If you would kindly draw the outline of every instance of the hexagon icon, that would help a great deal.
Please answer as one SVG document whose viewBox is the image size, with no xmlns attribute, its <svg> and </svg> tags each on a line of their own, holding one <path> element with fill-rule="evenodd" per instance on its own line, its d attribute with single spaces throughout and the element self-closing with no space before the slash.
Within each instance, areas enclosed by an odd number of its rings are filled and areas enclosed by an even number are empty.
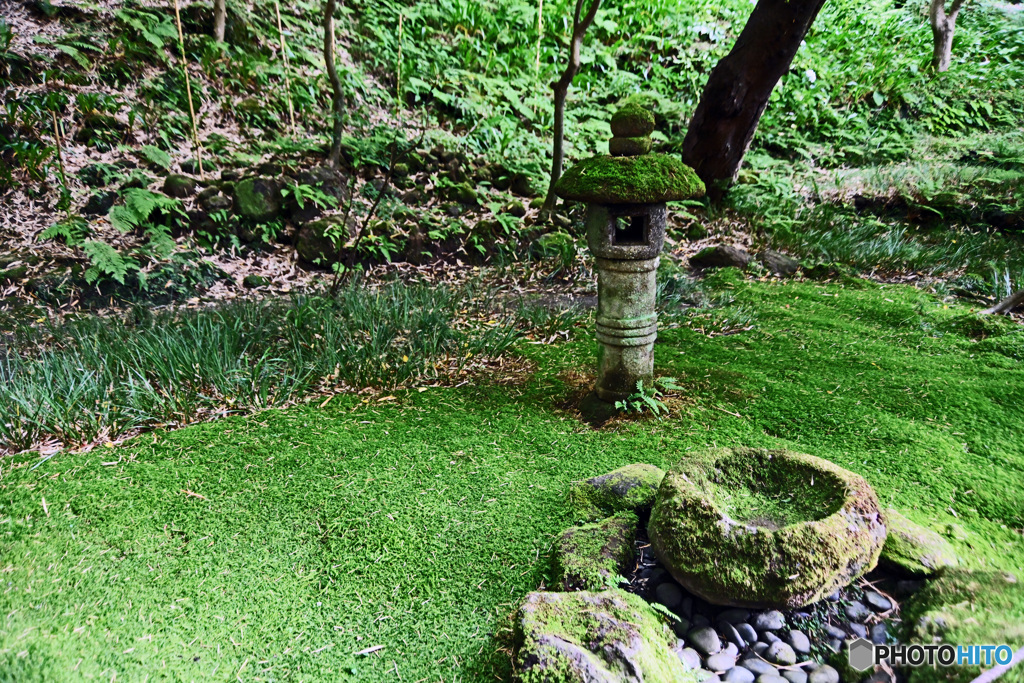
<svg viewBox="0 0 1024 683">
<path fill-rule="evenodd" d="M 875 664 L 874 657 L 874 645 L 869 641 L 863 638 L 859 638 L 849 643 L 848 650 L 849 665 L 855 670 L 862 671 L 869 669 Z"/>
</svg>

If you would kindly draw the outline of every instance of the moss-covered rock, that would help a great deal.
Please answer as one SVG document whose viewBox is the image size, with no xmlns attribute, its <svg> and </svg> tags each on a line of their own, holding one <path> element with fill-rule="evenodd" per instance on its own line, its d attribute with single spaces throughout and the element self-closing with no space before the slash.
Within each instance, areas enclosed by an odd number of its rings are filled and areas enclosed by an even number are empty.
<svg viewBox="0 0 1024 683">
<path fill-rule="evenodd" d="M 532 243 L 530 248 L 531 254 L 538 258 L 548 258 L 561 256 L 575 249 L 575 240 L 569 233 L 558 231 L 541 235 Z"/>
<path fill-rule="evenodd" d="M 254 274 L 249 274 L 243 280 L 243 287 L 251 289 L 266 286 L 270 284 L 270 280 L 262 276 Z"/>
<path fill-rule="evenodd" d="M 520 219 L 525 216 L 527 212 L 525 207 L 522 201 L 514 199 L 502 206 L 502 211 Z"/>
<path fill-rule="evenodd" d="M 259 177 L 249 177 L 237 182 L 234 187 L 234 203 L 235 211 L 242 217 L 257 223 L 267 222 L 276 218 L 280 215 L 282 204 L 281 183 L 276 180 Z"/>
<path fill-rule="evenodd" d="M 180 198 L 184 198 L 194 194 L 197 186 L 195 179 L 184 175 L 176 174 L 171 174 L 166 177 L 163 186 L 163 192 L 171 197 Z"/>
<path fill-rule="evenodd" d="M 751 255 L 744 249 L 730 245 L 718 245 L 703 249 L 690 258 L 689 262 L 692 268 L 699 270 L 733 267 L 744 269 L 749 265 L 752 259 Z"/>
<path fill-rule="evenodd" d="M 675 579 L 691 591 L 712 603 L 741 606 L 794 608 L 812 603 L 858 578 L 876 565 L 885 537 L 885 529 L 875 493 L 865 479 L 823 459 L 783 450 L 722 448 L 688 456 L 667 473 L 659 489 L 648 528 L 653 550 Z"/>
<path fill-rule="evenodd" d="M 352 232 L 350 225 L 347 229 L 339 217 L 331 217 L 307 223 L 298 231 L 295 244 L 297 254 L 300 260 L 308 264 L 324 266 L 338 261 L 342 255 L 342 249 L 339 245 L 347 241 Z"/>
<path fill-rule="evenodd" d="M 649 136 L 655 130 L 655 114 L 650 110 L 635 103 L 629 103 L 618 110 L 611 118 L 611 129 L 614 136 L 622 138 L 636 138 Z"/>
<path fill-rule="evenodd" d="M 478 195 L 475 189 L 467 183 L 460 183 L 448 188 L 445 194 L 447 199 L 466 205 L 474 205 L 478 203 Z"/>
<path fill-rule="evenodd" d="M 635 157 L 596 156 L 582 161 L 567 170 L 561 177 L 556 185 L 556 193 L 564 199 L 595 203 L 616 204 L 656 203 L 681 200 L 702 196 L 705 192 L 705 186 L 693 170 L 674 157 L 661 154 L 647 154 Z"/>
<path fill-rule="evenodd" d="M 180 167 L 183 173 L 195 175 L 200 173 L 200 163 L 195 159 L 190 158 L 181 162 Z M 204 173 L 213 173 L 217 171 L 216 163 L 211 159 L 202 159 L 201 166 Z"/>
<path fill-rule="evenodd" d="M 574 527 L 567 530 L 555 541 L 553 551 L 553 562 L 555 573 L 555 581 L 562 590 L 578 590 L 599 591 L 616 586 L 616 577 L 624 574 L 635 559 L 634 541 L 638 522 L 637 516 L 631 512 L 623 512 L 600 522 Z"/>
<path fill-rule="evenodd" d="M 958 566 L 959 562 L 951 545 L 936 532 L 914 523 L 896 511 L 890 509 L 883 511 L 887 534 L 879 562 L 891 570 L 907 575 L 920 577 L 931 575 L 944 568 Z"/>
<path fill-rule="evenodd" d="M 985 572 L 951 568 L 942 571 L 936 579 L 930 581 L 902 605 L 903 619 L 909 630 L 908 641 L 928 644 L 943 642 L 954 644 L 1007 644 L 1015 651 L 1024 645 L 1024 585 L 1020 576 L 1006 572 Z M 979 676 L 983 667 L 957 664 L 948 668 L 919 667 L 907 670 L 909 683 L 966 683 Z M 1000 680 L 1013 681 L 1024 680 L 1024 673 L 1017 666 Z"/>
<path fill-rule="evenodd" d="M 624 466 L 603 475 L 597 476 L 575 484 L 570 491 L 570 501 L 581 518 L 594 519 L 624 511 L 645 513 L 651 509 L 665 474 L 661 469 L 649 464 L 638 463 Z"/>
<path fill-rule="evenodd" d="M 516 679 L 522 683 L 638 683 L 645 681 L 664 683 L 696 683 L 697 679 L 685 666 L 673 649 L 677 639 L 662 616 L 639 597 L 616 589 L 598 593 L 582 592 L 536 592 L 528 594 L 518 613 L 515 626 L 515 657 Z"/>
<path fill-rule="evenodd" d="M 609 153 L 614 156 L 637 156 L 647 154 L 651 151 L 653 144 L 651 137 L 613 137 L 609 142 Z"/>
</svg>

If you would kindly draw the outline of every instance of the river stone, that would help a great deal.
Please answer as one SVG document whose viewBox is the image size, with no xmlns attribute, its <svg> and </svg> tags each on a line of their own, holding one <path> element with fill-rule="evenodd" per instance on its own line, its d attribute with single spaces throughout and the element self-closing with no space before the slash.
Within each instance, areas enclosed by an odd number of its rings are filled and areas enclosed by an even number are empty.
<svg viewBox="0 0 1024 683">
<path fill-rule="evenodd" d="M 877 645 L 883 645 L 887 643 L 888 639 L 888 628 L 886 622 L 881 622 L 873 625 L 870 630 L 870 640 Z"/>
<path fill-rule="evenodd" d="M 778 641 L 771 644 L 765 654 L 765 658 L 774 663 L 784 666 L 789 666 L 795 664 L 797 660 L 796 654 L 791 646 L 782 641 Z"/>
<path fill-rule="evenodd" d="M 739 665 L 749 670 L 756 675 L 772 675 L 777 674 L 777 670 L 773 665 L 768 662 L 758 658 L 752 657 L 740 661 Z"/>
<path fill-rule="evenodd" d="M 789 631 L 786 638 L 786 642 L 791 646 L 796 653 L 803 655 L 809 654 L 811 650 L 811 644 L 807 635 L 801 631 L 793 629 Z"/>
<path fill-rule="evenodd" d="M 808 679 L 808 674 L 804 671 L 800 669 L 782 670 L 781 675 L 790 683 L 807 683 Z"/>
<path fill-rule="evenodd" d="M 585 480 L 574 485 L 569 493 L 570 501 L 581 515 L 589 519 L 622 511 L 646 512 L 651 508 L 665 472 L 659 468 L 646 464 L 639 463 L 624 466 L 608 473 Z"/>
<path fill-rule="evenodd" d="M 614 586 L 618 576 L 625 574 L 635 559 L 634 539 L 638 522 L 636 515 L 631 512 L 623 512 L 600 522 L 574 527 L 567 530 L 554 542 L 553 559 L 555 579 L 561 590 L 577 590 L 600 591 Z"/>
<path fill-rule="evenodd" d="M 863 623 L 872 613 L 870 609 L 861 602 L 855 601 L 845 607 L 844 612 L 847 617 L 850 621 Z"/>
<path fill-rule="evenodd" d="M 822 665 L 811 672 L 808 677 L 808 683 L 839 683 L 839 675 L 835 668 L 828 665 Z"/>
<path fill-rule="evenodd" d="M 747 643 L 734 626 L 726 621 L 720 621 L 716 623 L 718 630 L 725 638 L 729 643 L 734 645 L 737 647 L 745 647 Z"/>
<path fill-rule="evenodd" d="M 864 478 L 822 459 L 789 451 L 746 448 L 719 448 L 687 456 L 667 473 L 657 493 L 648 528 L 653 552 L 678 582 L 690 592 L 714 604 L 745 607 L 794 609 L 815 602 L 874 568 L 886 535 L 875 493 Z M 743 488 L 760 496 L 746 500 L 763 500 L 784 495 L 793 500 L 779 507 L 731 509 L 729 501 L 741 499 L 736 490 Z"/>
<path fill-rule="evenodd" d="M 701 683 L 721 683 L 721 679 L 714 673 L 703 669 L 698 669 L 695 673 L 697 680 Z"/>
<path fill-rule="evenodd" d="M 590 681 L 597 683 L 656 681 L 667 683 L 693 683 L 693 676 L 687 672 L 673 648 L 676 640 L 668 626 L 657 612 L 637 596 L 615 589 L 598 593 L 584 592 L 533 592 L 528 594 L 518 612 L 515 625 L 515 664 L 523 681 Z M 631 672 L 628 678 L 622 672 Z"/>
<path fill-rule="evenodd" d="M 735 666 L 724 674 L 723 679 L 724 683 L 754 683 L 755 676 L 750 670 L 740 666 Z"/>
<path fill-rule="evenodd" d="M 691 623 L 684 617 L 680 617 L 678 621 L 673 622 L 672 627 L 677 636 L 684 639 L 686 634 L 691 628 Z"/>
<path fill-rule="evenodd" d="M 759 640 L 768 644 L 771 645 L 782 640 L 779 636 L 770 631 L 760 631 L 759 634 Z"/>
<path fill-rule="evenodd" d="M 716 672 L 724 672 L 734 667 L 736 663 L 735 657 L 724 653 L 719 653 L 714 655 L 709 656 L 706 661 L 706 665 L 709 670 Z"/>
<path fill-rule="evenodd" d="M 776 674 L 763 674 L 757 678 L 757 683 L 789 683 L 786 679 Z"/>
<path fill-rule="evenodd" d="M 681 606 L 682 600 L 682 593 L 680 588 L 673 582 L 666 582 L 659 585 L 655 591 L 655 601 L 661 604 L 671 611 L 675 611 Z"/>
<path fill-rule="evenodd" d="M 695 650 L 689 647 L 685 647 L 677 650 L 677 654 L 680 660 L 688 670 L 695 670 L 700 668 L 701 664 L 701 658 L 699 653 Z"/>
<path fill-rule="evenodd" d="M 831 624 L 825 624 L 825 632 L 830 639 L 845 639 L 846 633 L 841 629 Z"/>
<path fill-rule="evenodd" d="M 750 611 L 745 609 L 737 608 L 732 608 L 721 611 L 716 619 L 721 620 L 733 625 L 745 622 L 750 618 Z"/>
<path fill-rule="evenodd" d="M 691 618 L 692 623 L 694 627 L 706 627 L 711 626 L 711 621 L 707 617 L 702 614 L 694 614 Z"/>
<path fill-rule="evenodd" d="M 744 623 L 742 624 L 738 624 L 734 627 L 740 635 L 749 645 L 757 641 L 757 632 L 751 625 Z"/>
<path fill-rule="evenodd" d="M 722 648 L 721 641 L 716 631 L 710 627 L 706 626 L 691 630 L 687 637 L 688 643 L 698 651 L 706 655 L 712 655 L 718 653 Z"/>
<path fill-rule="evenodd" d="M 868 632 L 867 627 L 861 624 L 854 622 L 850 622 L 849 625 L 850 630 L 853 635 L 860 638 L 868 638 Z"/>
<path fill-rule="evenodd" d="M 776 610 L 769 611 L 756 614 L 750 622 L 755 629 L 761 631 L 766 631 L 782 629 L 785 624 L 785 619 L 783 614 Z"/>
<path fill-rule="evenodd" d="M 937 533 L 913 522 L 894 510 L 888 509 L 883 512 L 888 534 L 880 558 L 880 563 L 889 570 L 911 577 L 922 577 L 929 576 L 944 568 L 958 566 L 959 562 L 951 544 Z"/>
<path fill-rule="evenodd" d="M 875 612 L 885 612 L 892 609 L 892 603 L 889 599 L 877 592 L 873 591 L 867 591 L 864 595 L 864 600 Z"/>
<path fill-rule="evenodd" d="M 767 642 L 757 641 L 750 645 L 750 650 L 756 655 L 763 656 L 764 652 L 768 649 L 769 645 Z"/>
</svg>

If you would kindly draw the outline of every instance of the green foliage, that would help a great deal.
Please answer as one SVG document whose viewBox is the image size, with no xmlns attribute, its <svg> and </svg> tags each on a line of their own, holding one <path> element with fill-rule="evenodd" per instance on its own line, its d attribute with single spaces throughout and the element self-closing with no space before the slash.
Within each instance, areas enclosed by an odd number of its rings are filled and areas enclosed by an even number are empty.
<svg viewBox="0 0 1024 683">
<path fill-rule="evenodd" d="M 55 223 L 38 235 L 40 240 L 59 239 L 69 246 L 76 246 L 81 244 L 87 237 L 91 235 L 91 229 L 87 221 L 82 218 L 77 216 L 73 216 L 64 219 Z"/>
<path fill-rule="evenodd" d="M 140 154 L 149 162 L 165 170 L 169 170 L 171 163 L 171 156 L 165 151 L 152 145 L 143 145 L 140 149 Z"/>
<path fill-rule="evenodd" d="M 615 403 L 615 408 L 627 412 L 643 413 L 649 409 L 656 417 L 669 414 L 669 407 L 662 401 L 667 392 L 684 390 L 673 377 L 657 377 L 650 386 L 645 387 L 642 379 L 638 380 L 636 386 L 637 391 L 626 399 Z"/>
<path fill-rule="evenodd" d="M 568 411 L 553 410 L 553 399 L 572 392 L 560 375 L 593 361 L 593 338 L 517 347 L 540 370 L 511 388 L 474 381 L 457 389 L 433 387 L 434 378 L 410 381 L 410 391 L 381 394 L 317 396 L 308 405 L 147 434 L 121 446 L 41 457 L 35 452 L 4 457 L 2 556 L 20 559 L 4 577 L 13 589 L 0 595 L 8 622 L 0 641 L 4 666 L 26 680 L 58 680 L 75 666 L 83 677 L 117 669 L 120 679 L 143 678 L 171 641 L 183 656 L 167 658 L 167 676 L 199 680 L 218 665 L 231 674 L 262 660 L 263 678 L 344 680 L 353 665 L 365 680 L 404 679 L 508 680 L 511 671 L 492 634 L 501 633 L 515 604 L 544 581 L 546 548 L 574 520 L 564 495 L 575 482 L 642 459 L 664 468 L 711 443 L 790 449 L 817 455 L 867 477 L 883 502 L 938 530 L 958 524 L 967 532 L 949 539 L 970 569 L 1019 571 L 1024 557 L 1024 448 L 1018 426 L 1024 418 L 1024 375 L 1019 361 L 980 349 L 980 342 L 953 332 L 938 337 L 921 326 L 970 313 L 907 286 L 730 280 L 729 296 L 762 312 L 764 326 L 748 333 L 713 337 L 685 328 L 659 331 L 658 366 L 679 379 L 694 403 L 666 420 L 593 431 Z M 387 308 L 325 339 L 318 320 L 346 318 L 311 305 L 288 320 L 250 303 L 224 311 L 222 324 L 208 311 L 195 311 L 192 324 L 143 308 L 126 321 L 81 322 L 77 338 L 61 332 L 55 344 L 74 351 L 65 361 L 0 355 L 0 424 L 7 433 L 65 424 L 68 443 L 102 433 L 118 438 L 134 424 L 182 425 L 204 415 L 190 406 L 218 390 L 237 400 L 209 412 L 252 409 L 252 379 L 278 403 L 299 371 L 271 365 L 290 345 L 266 347 L 261 340 L 291 334 L 293 320 L 301 326 L 294 353 L 326 355 L 332 343 L 369 334 L 388 321 Z M 999 616 L 1019 627 L 1020 599 L 983 598 L 994 618 L 983 620 L 969 610 L 977 590 L 968 586 L 928 603 L 949 606 L 967 643 Z M 124 401 L 123 358 L 142 352 L 135 405 Z M 20 588 L 44 574 L 67 582 L 45 600 Z M 203 620 L 204 638 L 190 646 L 194 628 L 178 643 L 179 627 L 199 613 L 232 617 Z M 79 611 L 82 607 L 133 646 L 111 648 L 107 629 L 87 627 Z M 294 643 L 301 634 L 331 633 L 305 651 Z M 351 653 L 385 644 L 382 655 L 354 658 Z M 183 617 L 138 620 L 139 611 Z M 457 312 L 482 291 L 452 303 Z"/>
<path fill-rule="evenodd" d="M 291 198 L 297 206 L 301 209 L 305 208 L 306 202 L 321 209 L 334 208 L 338 206 L 339 202 L 337 198 L 327 194 L 317 187 L 300 183 L 294 183 L 285 186 L 282 190 L 283 197 L 287 199 Z"/>
<path fill-rule="evenodd" d="M 37 352 L 0 356 L 0 448 L 19 450 L 51 436 L 76 444 L 107 434 L 115 436 L 145 425 L 192 422 L 214 410 L 246 411 L 291 403 L 304 395 L 347 387 L 376 387 L 391 389 L 416 382 L 435 383 L 447 372 L 459 373 L 474 356 L 495 357 L 506 352 L 521 334 L 512 318 L 489 326 L 467 327 L 461 320 L 468 310 L 478 311 L 484 298 L 472 287 L 453 289 L 426 284 L 410 285 L 397 282 L 372 290 L 356 278 L 334 298 L 317 295 L 286 301 L 243 302 L 209 310 L 194 310 L 122 319 L 86 318 L 44 331 L 53 341 Z M 93 263 L 85 275 L 90 284 L 107 278 L 124 285 L 130 272 L 137 276 L 140 264 L 103 242 L 88 240 L 81 245 Z M 147 285 L 186 290 L 210 278 L 212 266 L 193 253 L 179 255 L 149 275 Z M 84 414 L 77 406 L 91 406 Z"/>
<path fill-rule="evenodd" d="M 82 249 L 89 258 L 91 263 L 90 267 L 85 272 L 85 279 L 90 284 L 95 284 L 103 278 L 110 278 L 123 285 L 128 271 L 135 271 L 139 269 L 139 263 L 133 259 L 124 257 L 113 247 L 106 243 L 96 240 L 88 240 L 81 244 Z"/>
</svg>

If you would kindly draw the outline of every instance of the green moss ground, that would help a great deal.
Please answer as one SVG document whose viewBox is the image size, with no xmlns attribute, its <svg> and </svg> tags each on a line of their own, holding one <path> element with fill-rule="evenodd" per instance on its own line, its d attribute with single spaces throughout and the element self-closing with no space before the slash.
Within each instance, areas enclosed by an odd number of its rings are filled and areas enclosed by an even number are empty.
<svg viewBox="0 0 1024 683">
<path fill-rule="evenodd" d="M 692 315 L 681 328 L 662 331 L 656 354 L 658 372 L 679 378 L 694 400 L 672 419 L 639 421 L 596 432 L 553 407 L 570 393 L 558 373 L 594 362 L 594 345 L 586 332 L 567 345 L 521 347 L 544 368 L 521 389 L 477 387 L 409 393 L 378 406 L 337 398 L 322 409 L 304 407 L 143 436 L 126 446 L 52 458 L 33 471 L 31 456 L 0 460 L 0 681 L 137 680 L 375 680 L 485 681 L 508 672 L 495 636 L 524 594 L 543 581 L 552 538 L 572 522 L 566 495 L 571 483 L 641 459 L 664 468 L 688 451 L 714 446 L 785 447 L 823 457 L 867 477 L 884 504 L 935 530 L 950 528 L 951 543 L 970 568 L 1015 570 L 1023 566 L 1024 470 L 1024 372 L 1019 361 L 959 331 L 966 308 L 950 308 L 911 288 L 865 284 L 745 282 L 726 272 L 714 284 L 758 315 L 753 331 L 708 338 L 717 318 Z M 362 657 L 353 654 L 379 644 L 386 648 Z"/>
</svg>

